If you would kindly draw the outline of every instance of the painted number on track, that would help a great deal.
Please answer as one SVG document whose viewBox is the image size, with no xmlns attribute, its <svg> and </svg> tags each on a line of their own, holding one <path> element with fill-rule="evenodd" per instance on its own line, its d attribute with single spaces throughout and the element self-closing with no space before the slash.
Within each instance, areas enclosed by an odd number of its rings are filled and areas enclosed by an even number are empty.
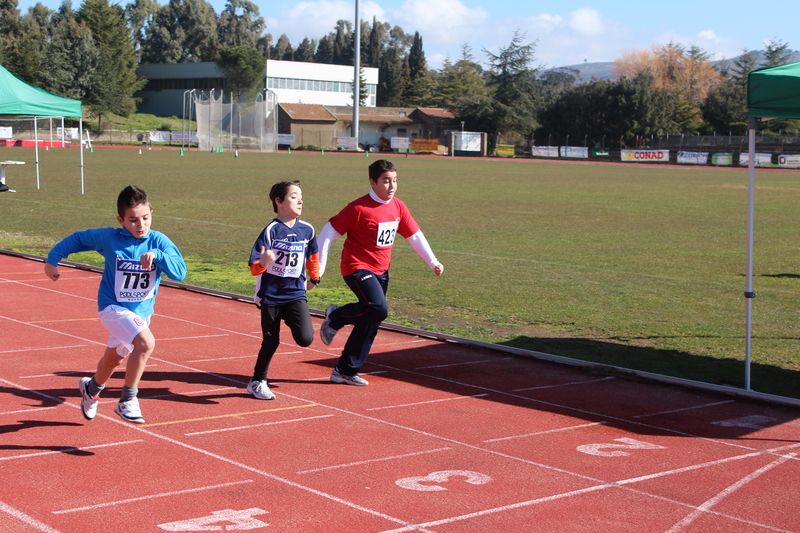
<svg viewBox="0 0 800 533">
<path fill-rule="evenodd" d="M 449 482 L 451 477 L 462 478 L 464 482 L 475 485 L 486 484 L 492 480 L 490 476 L 475 472 L 463 470 L 450 470 L 431 473 L 426 476 L 409 477 L 397 480 L 395 483 L 402 488 L 419 491 L 443 491 L 449 490 L 439 484 Z"/>
<path fill-rule="evenodd" d="M 663 449 L 665 447 L 644 442 L 629 438 L 613 439 L 620 444 L 607 443 L 591 444 L 576 447 L 579 452 L 591 455 L 606 457 L 611 457 L 626 456 L 630 455 L 626 450 L 648 450 Z M 612 448 L 615 451 L 605 451 Z"/>
<path fill-rule="evenodd" d="M 267 512 L 258 508 L 249 508 L 251 509 L 239 510 L 227 509 L 218 511 L 214 511 L 208 516 L 163 524 L 159 524 L 158 527 L 167 531 L 242 531 L 258 529 L 270 525 L 253 517 L 257 515 L 267 514 Z"/>
</svg>

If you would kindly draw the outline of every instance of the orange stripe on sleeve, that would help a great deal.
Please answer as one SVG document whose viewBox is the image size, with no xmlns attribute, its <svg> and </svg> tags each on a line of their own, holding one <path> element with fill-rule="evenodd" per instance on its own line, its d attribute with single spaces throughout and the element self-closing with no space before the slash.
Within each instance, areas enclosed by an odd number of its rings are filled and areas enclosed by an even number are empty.
<svg viewBox="0 0 800 533">
<path fill-rule="evenodd" d="M 253 276 L 257 276 L 262 274 L 267 271 L 267 267 L 261 267 L 260 262 L 257 261 L 257 262 L 250 264 L 250 269 L 251 273 Z"/>
<path fill-rule="evenodd" d="M 319 279 L 320 273 L 319 253 L 316 253 L 309 256 L 306 262 L 306 266 L 307 274 L 308 279 Z"/>
</svg>

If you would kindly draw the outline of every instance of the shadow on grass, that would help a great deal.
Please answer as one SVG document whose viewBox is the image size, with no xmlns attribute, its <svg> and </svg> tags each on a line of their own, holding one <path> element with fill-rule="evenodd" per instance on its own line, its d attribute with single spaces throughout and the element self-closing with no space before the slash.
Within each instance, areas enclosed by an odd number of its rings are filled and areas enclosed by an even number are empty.
<svg viewBox="0 0 800 533">
<path fill-rule="evenodd" d="M 631 346 L 589 339 L 545 338 L 534 338 L 526 336 L 520 336 L 500 344 L 500 345 L 567 357 L 575 359 L 708 383 L 744 389 L 745 365 L 743 361 L 731 358 L 723 359 L 686 353 L 680 351 Z M 800 372 L 757 363 L 751 363 L 751 388 L 758 392 L 793 398 L 800 398 Z"/>
<path fill-rule="evenodd" d="M 778 278 L 781 278 L 800 279 L 800 274 L 788 273 L 782 273 L 780 274 L 764 274 L 758 277 Z"/>
</svg>

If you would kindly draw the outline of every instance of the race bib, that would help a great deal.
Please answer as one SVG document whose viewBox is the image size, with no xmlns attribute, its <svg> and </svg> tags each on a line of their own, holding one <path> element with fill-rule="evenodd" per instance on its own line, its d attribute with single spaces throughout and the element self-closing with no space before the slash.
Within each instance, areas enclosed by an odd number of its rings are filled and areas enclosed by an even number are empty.
<svg viewBox="0 0 800 533">
<path fill-rule="evenodd" d="M 280 277 L 293 278 L 299 278 L 304 268 L 306 243 L 300 242 L 273 241 L 272 249 L 276 256 L 275 262 L 271 263 L 267 269 L 267 273 Z"/>
<path fill-rule="evenodd" d="M 150 271 L 143 268 L 139 260 L 134 260 L 124 259 L 116 257 L 115 284 L 115 294 L 117 302 L 140 302 L 153 298 L 156 285 L 155 282 L 158 271 L 154 265 Z"/>
<path fill-rule="evenodd" d="M 378 223 L 378 232 L 376 245 L 379 247 L 389 247 L 393 245 L 399 223 L 398 221 L 394 221 L 390 222 Z"/>
</svg>

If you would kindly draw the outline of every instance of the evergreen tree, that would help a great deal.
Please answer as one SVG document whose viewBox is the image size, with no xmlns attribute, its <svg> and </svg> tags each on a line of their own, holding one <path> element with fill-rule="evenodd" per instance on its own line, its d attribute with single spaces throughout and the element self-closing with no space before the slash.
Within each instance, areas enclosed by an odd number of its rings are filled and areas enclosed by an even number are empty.
<svg viewBox="0 0 800 533">
<path fill-rule="evenodd" d="M 317 45 L 316 40 L 309 40 L 306 36 L 295 51 L 294 60 L 300 62 L 314 62 L 314 58 Z"/>
<path fill-rule="evenodd" d="M 323 36 L 319 41 L 314 56 L 314 62 L 322 64 L 331 64 L 333 60 L 333 42 L 330 36 Z"/>
<path fill-rule="evenodd" d="M 249 97 L 260 90 L 263 86 L 264 74 L 264 59 L 255 48 L 243 46 L 235 46 L 221 49 L 216 64 L 229 82 L 232 91 L 236 93 L 240 101 L 245 97 Z"/>
<path fill-rule="evenodd" d="M 258 40 L 265 28 L 264 19 L 260 16 L 258 7 L 248 0 L 229 0 L 219 17 L 217 27 L 219 42 L 222 47 L 246 46 L 252 48 L 256 47 Z"/>
<path fill-rule="evenodd" d="M 416 31 L 407 59 L 408 69 L 408 83 L 403 95 L 404 106 L 420 106 L 424 105 L 426 100 L 429 96 L 431 82 L 423 49 L 422 38 Z"/>
<path fill-rule="evenodd" d="M 256 44 L 256 48 L 264 59 L 271 59 L 271 52 L 273 44 L 273 38 L 271 34 L 267 33 L 259 38 Z"/>
<path fill-rule="evenodd" d="M 372 26 L 369 32 L 367 40 L 366 53 L 362 54 L 361 63 L 368 67 L 379 68 L 382 54 L 385 47 L 385 42 L 388 36 L 388 31 L 389 27 L 388 23 L 382 23 L 378 22 L 376 17 L 373 17 L 373 21 Z"/>
<path fill-rule="evenodd" d="M 408 64 L 401 52 L 401 49 L 396 46 L 389 46 L 386 50 L 382 57 L 379 72 L 379 84 L 377 90 L 377 106 L 399 107 L 404 105 L 404 94 L 409 79 Z"/>
<path fill-rule="evenodd" d="M 780 40 L 770 40 L 765 47 L 765 67 L 770 67 L 783 65 L 788 63 L 791 56 L 791 53 L 787 51 L 788 49 L 788 43 L 785 43 Z"/>
<path fill-rule="evenodd" d="M 78 24 L 71 14 L 62 12 L 59 23 L 55 29 L 52 39 L 45 48 L 49 59 L 42 72 L 42 88 L 50 92 L 69 98 L 80 100 L 86 105 L 90 106 L 102 99 L 101 90 L 103 81 L 103 73 L 101 67 L 103 52 L 94 42 L 90 29 L 83 24 Z"/>
<path fill-rule="evenodd" d="M 353 65 L 353 37 L 352 22 L 345 20 L 338 20 L 336 24 L 335 31 L 333 35 L 333 56 L 332 63 L 340 65 Z"/>
<path fill-rule="evenodd" d="M 214 61 L 218 50 L 217 20 L 212 7 L 204 0 L 170 0 L 168 4 L 161 7 L 155 17 L 154 25 L 147 30 L 147 39 L 143 46 L 141 63 L 166 63 Z"/>
<path fill-rule="evenodd" d="M 275 60 L 286 61 L 292 61 L 294 52 L 290 40 L 286 34 L 282 34 L 271 51 L 271 58 Z"/>
<path fill-rule="evenodd" d="M 487 90 L 482 67 L 476 62 L 469 46 L 465 43 L 461 46 L 462 56 L 456 63 L 452 63 L 450 59 L 446 58 L 439 72 L 439 79 L 431 102 L 434 106 L 456 111 L 487 96 Z"/>
<path fill-rule="evenodd" d="M 134 47 L 138 54 L 141 50 L 147 37 L 147 29 L 154 24 L 157 11 L 158 13 L 159 5 L 155 0 L 133 0 L 135 1 L 125 6 L 125 17 L 132 34 Z"/>
</svg>

